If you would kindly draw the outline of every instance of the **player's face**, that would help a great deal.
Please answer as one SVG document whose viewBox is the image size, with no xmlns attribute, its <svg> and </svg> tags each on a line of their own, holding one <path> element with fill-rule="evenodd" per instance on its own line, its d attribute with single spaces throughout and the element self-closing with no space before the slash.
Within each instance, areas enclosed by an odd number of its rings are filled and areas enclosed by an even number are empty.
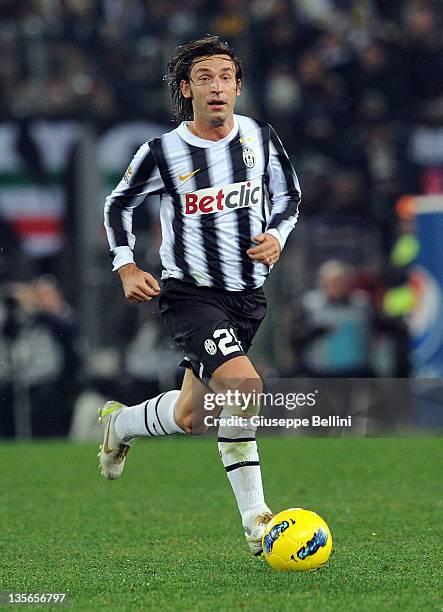
<svg viewBox="0 0 443 612">
<path fill-rule="evenodd" d="M 241 87 L 240 81 L 236 80 L 235 73 L 235 65 L 229 56 L 221 55 L 197 58 L 191 70 L 189 83 L 182 80 L 181 87 L 184 97 L 192 99 L 194 119 L 202 119 L 214 126 L 223 125 L 233 113 L 236 97 L 240 95 Z"/>
</svg>

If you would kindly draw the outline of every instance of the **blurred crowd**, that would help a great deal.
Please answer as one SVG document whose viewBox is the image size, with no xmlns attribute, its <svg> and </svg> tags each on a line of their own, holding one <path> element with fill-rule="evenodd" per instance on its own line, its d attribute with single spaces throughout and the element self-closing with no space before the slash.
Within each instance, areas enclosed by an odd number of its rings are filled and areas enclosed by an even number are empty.
<svg viewBox="0 0 443 612">
<path fill-rule="evenodd" d="M 0 74 L 2 113 L 13 116 L 40 113 L 57 116 L 95 114 L 100 117 L 155 115 L 165 117 L 161 79 L 170 51 L 179 43 L 212 31 L 234 43 L 247 66 L 248 100 L 259 112 L 307 119 L 311 125 L 304 125 L 299 134 L 323 140 L 333 137 L 332 132 L 354 121 L 373 119 L 383 114 L 390 119 L 430 118 L 441 109 L 432 108 L 432 99 L 438 95 L 439 47 L 441 32 L 441 3 L 436 0 L 222 0 L 215 5 L 208 0 L 55 0 L 3 0 L 0 6 L 0 42 L 3 60 Z"/>
<path fill-rule="evenodd" d="M 257 349 L 258 364 L 277 375 L 336 376 L 410 375 L 406 321 L 412 302 L 404 297 L 408 268 L 418 252 L 410 217 L 398 219 L 394 208 L 403 194 L 442 192 L 443 175 L 427 150 L 427 165 L 414 154 L 412 139 L 418 125 L 436 131 L 443 122 L 443 14 L 441 0 L 219 0 L 163 0 L 1 0 L 0 7 L 0 122 L 16 121 L 20 128 L 18 147 L 31 161 L 40 184 L 46 179 L 32 142 L 32 122 L 38 118 L 88 120 L 98 126 L 143 119 L 167 124 L 171 118 L 164 75 L 168 59 L 177 45 L 211 32 L 232 43 L 243 63 L 245 77 L 237 111 L 268 121 L 278 130 L 300 176 L 303 192 L 302 219 L 282 261 L 270 280 L 270 314 Z M 67 434 L 78 397 L 88 390 L 134 403 L 171 385 L 180 375 L 175 365 L 178 359 L 158 319 L 146 310 L 112 308 L 122 297 L 107 300 L 111 352 L 88 362 L 87 342 L 79 332 L 76 297 L 69 275 L 39 276 L 45 269 L 57 273 L 57 266 L 34 265 L 26 282 L 14 283 L 13 269 L 21 255 L 16 238 L 0 219 L 0 277 L 7 280 L 0 292 L 0 436 L 33 431 L 34 435 Z M 145 226 L 146 245 L 152 244 L 159 227 L 152 221 Z M 12 394 L 19 398 L 19 411 L 14 415 L 10 409 Z M 66 238 L 69 260 L 76 252 L 69 234 Z M 275 315 L 283 299 L 288 306 L 282 318 Z M 152 253 L 147 264 L 152 272 L 158 261 Z M 67 305 L 66 293 L 75 309 Z"/>
<path fill-rule="evenodd" d="M 406 121 L 416 120 L 435 121 L 441 118 L 442 108 L 433 104 L 440 93 L 442 11 L 439 0 L 223 0 L 215 4 L 207 0 L 43 0 L 3 0 L 0 6 L 0 46 L 3 60 L 0 69 L 0 111 L 2 116 L 21 117 L 39 114 L 55 116 L 94 116 L 105 119 L 147 116 L 159 119 L 167 118 L 162 80 L 168 58 L 176 45 L 209 32 L 216 33 L 234 44 L 246 67 L 244 107 L 274 121 L 279 120 L 292 127 L 296 147 L 302 150 L 308 145 L 322 148 L 326 152 L 337 149 L 336 136 L 352 124 L 368 124 L 380 119 Z"/>
<path fill-rule="evenodd" d="M 0 305 L 0 437 L 17 435 L 22 437 L 48 435 L 64 436 L 69 430 L 74 400 L 79 388 L 82 353 L 75 316 L 72 309 L 65 301 L 55 278 L 48 275 L 35 278 L 28 282 L 15 282 L 2 287 L 2 298 Z"/>
</svg>

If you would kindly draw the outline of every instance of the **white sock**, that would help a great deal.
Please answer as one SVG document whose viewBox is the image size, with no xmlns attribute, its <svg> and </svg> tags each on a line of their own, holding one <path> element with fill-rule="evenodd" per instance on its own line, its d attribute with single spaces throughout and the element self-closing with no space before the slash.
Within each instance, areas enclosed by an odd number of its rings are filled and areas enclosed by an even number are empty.
<svg viewBox="0 0 443 612">
<path fill-rule="evenodd" d="M 185 433 L 176 423 L 174 417 L 174 411 L 176 402 L 180 392 L 179 390 L 171 390 L 156 397 L 148 400 L 140 404 L 122 410 L 115 421 L 115 428 L 117 436 L 122 440 L 128 440 L 138 436 L 159 436 L 168 435 L 176 433 Z"/>
<path fill-rule="evenodd" d="M 243 419 L 245 427 L 232 427 L 220 424 L 218 432 L 218 446 L 221 458 L 234 493 L 241 516 L 244 529 L 247 533 L 251 533 L 255 525 L 255 518 L 264 512 L 271 512 L 265 502 L 264 497 L 260 465 L 255 436 L 256 427 L 251 424 L 249 419 Z M 219 417 L 223 419 L 229 418 L 230 414 L 224 409 Z"/>
</svg>

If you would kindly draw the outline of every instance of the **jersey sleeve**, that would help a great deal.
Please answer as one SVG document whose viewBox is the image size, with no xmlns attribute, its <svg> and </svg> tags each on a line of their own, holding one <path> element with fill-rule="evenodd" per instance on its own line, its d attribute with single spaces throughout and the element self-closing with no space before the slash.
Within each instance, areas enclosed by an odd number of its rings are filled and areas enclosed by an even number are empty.
<svg viewBox="0 0 443 612">
<path fill-rule="evenodd" d="M 132 218 L 134 208 L 143 202 L 146 196 L 163 193 L 165 189 L 157 164 L 148 143 L 144 143 L 138 150 L 120 182 L 110 195 L 106 196 L 104 215 L 104 223 L 113 261 L 113 271 L 125 265 L 134 262 L 133 251 L 136 239 L 132 231 Z"/>
<path fill-rule="evenodd" d="M 269 159 L 267 170 L 268 189 L 272 207 L 265 231 L 277 238 L 282 249 L 298 218 L 301 193 L 299 182 L 296 173 L 280 140 L 273 128 L 270 128 Z"/>
</svg>

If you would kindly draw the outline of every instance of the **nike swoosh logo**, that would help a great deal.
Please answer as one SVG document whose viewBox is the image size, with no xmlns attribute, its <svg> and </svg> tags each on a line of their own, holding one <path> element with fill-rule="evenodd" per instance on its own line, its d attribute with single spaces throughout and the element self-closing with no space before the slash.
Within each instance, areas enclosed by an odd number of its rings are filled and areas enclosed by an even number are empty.
<svg viewBox="0 0 443 612">
<path fill-rule="evenodd" d="M 196 174 L 200 171 L 200 168 L 196 170 L 187 174 L 185 174 L 179 175 L 179 180 L 181 181 L 185 181 L 187 180 Z"/>
<path fill-rule="evenodd" d="M 106 454 L 112 453 L 114 449 L 110 449 L 108 445 L 108 441 L 110 425 L 111 419 L 109 419 L 107 424 L 103 446 L 103 452 Z"/>
</svg>

